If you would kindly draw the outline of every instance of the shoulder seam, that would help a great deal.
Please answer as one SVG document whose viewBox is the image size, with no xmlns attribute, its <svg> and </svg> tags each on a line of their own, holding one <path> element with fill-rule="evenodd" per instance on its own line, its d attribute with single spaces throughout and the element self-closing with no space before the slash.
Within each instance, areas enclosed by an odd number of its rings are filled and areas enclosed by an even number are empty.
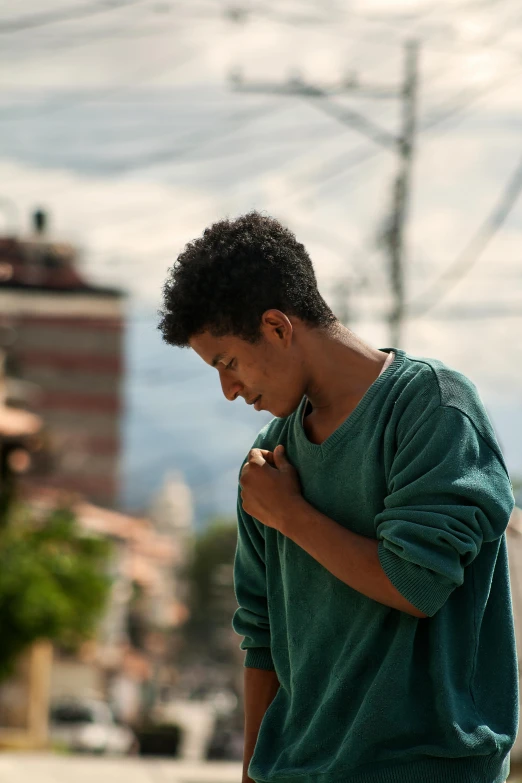
<svg viewBox="0 0 522 783">
<path fill-rule="evenodd" d="M 481 433 L 472 417 L 467 413 L 455 405 L 448 405 L 450 404 L 442 405 L 438 406 L 444 410 L 452 409 L 457 411 L 471 423 L 475 431 L 482 441 L 498 458 L 506 474 L 510 479 L 509 474 L 505 461 L 501 452 L 496 446 L 496 445 L 492 443 Z"/>
<path fill-rule="evenodd" d="M 421 358 L 415 357 L 414 359 L 412 356 L 412 360 L 420 363 L 428 367 L 436 382 L 439 395 L 439 405 L 441 406 L 443 405 L 442 400 L 442 392 L 438 376 L 433 367 L 430 363 Z"/>
</svg>

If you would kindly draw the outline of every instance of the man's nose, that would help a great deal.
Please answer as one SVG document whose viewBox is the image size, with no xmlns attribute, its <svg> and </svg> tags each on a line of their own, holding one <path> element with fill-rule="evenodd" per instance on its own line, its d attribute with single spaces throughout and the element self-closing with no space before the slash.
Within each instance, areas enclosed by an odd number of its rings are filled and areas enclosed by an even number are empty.
<svg viewBox="0 0 522 783">
<path fill-rule="evenodd" d="M 238 381 L 233 379 L 227 379 L 224 374 L 220 374 L 220 379 L 223 393 L 226 398 L 230 401 L 234 401 L 240 393 L 242 388 L 242 384 Z"/>
</svg>

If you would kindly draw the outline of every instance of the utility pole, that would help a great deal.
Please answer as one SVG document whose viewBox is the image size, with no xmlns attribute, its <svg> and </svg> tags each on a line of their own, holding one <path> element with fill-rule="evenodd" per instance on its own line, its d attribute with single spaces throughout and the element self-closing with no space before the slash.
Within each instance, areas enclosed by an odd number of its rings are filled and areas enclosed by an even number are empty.
<svg viewBox="0 0 522 783">
<path fill-rule="evenodd" d="M 405 311 L 404 258 L 404 237 L 409 197 L 416 125 L 417 80 L 418 46 L 416 42 L 407 42 L 405 46 L 405 66 L 402 93 L 402 130 L 398 140 L 399 170 L 394 184 L 392 213 L 386 239 L 388 243 L 390 263 L 389 269 L 393 300 L 392 308 L 389 316 L 390 336 L 390 345 L 396 347 L 400 346 Z"/>
<path fill-rule="evenodd" d="M 405 233 L 416 128 L 416 114 L 418 71 L 418 42 L 409 41 L 404 44 L 404 76 L 401 90 L 390 92 L 390 88 L 374 86 L 368 89 L 359 86 L 358 80 L 354 76 L 343 90 L 363 92 L 374 97 L 392 98 L 400 97 L 402 104 L 402 119 L 400 136 L 394 135 L 357 111 L 336 105 L 331 100 L 332 96 L 340 92 L 338 87 L 329 91 L 307 83 L 297 77 L 284 84 L 245 84 L 239 72 L 235 71 L 232 78 L 235 89 L 243 92 L 300 96 L 307 99 L 329 116 L 372 140 L 376 144 L 398 154 L 399 167 L 394 185 L 392 208 L 383 237 L 389 261 L 389 274 L 392 297 L 392 306 L 387 319 L 390 327 L 390 346 L 399 347 L 402 335 L 402 329 L 405 313 L 404 260 Z"/>
</svg>

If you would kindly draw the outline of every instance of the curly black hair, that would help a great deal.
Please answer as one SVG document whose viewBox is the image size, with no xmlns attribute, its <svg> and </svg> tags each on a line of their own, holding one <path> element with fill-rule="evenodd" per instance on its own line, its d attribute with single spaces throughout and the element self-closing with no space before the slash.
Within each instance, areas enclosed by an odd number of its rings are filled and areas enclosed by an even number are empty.
<svg viewBox="0 0 522 783">
<path fill-rule="evenodd" d="M 254 210 L 234 220 L 220 220 L 206 229 L 201 237 L 187 244 L 169 271 L 169 276 L 163 287 L 163 308 L 159 312 L 161 320 L 158 326 L 166 343 L 180 347 L 188 347 L 191 336 L 207 331 L 216 337 L 234 335 L 252 343 L 258 342 L 261 336 L 260 325 L 262 315 L 267 309 L 276 308 L 288 315 L 296 316 L 312 327 L 328 327 L 336 322 L 336 318 L 318 291 L 316 278 L 310 258 L 304 246 L 296 240 L 294 234 L 275 219 Z"/>
</svg>

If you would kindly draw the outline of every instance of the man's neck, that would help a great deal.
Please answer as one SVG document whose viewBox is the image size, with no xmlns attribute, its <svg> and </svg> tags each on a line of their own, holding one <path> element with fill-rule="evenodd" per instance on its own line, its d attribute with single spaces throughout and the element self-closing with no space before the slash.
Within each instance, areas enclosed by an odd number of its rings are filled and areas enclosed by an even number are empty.
<svg viewBox="0 0 522 783">
<path fill-rule="evenodd" d="M 388 354 L 372 347 L 345 327 L 339 325 L 335 331 L 311 330 L 306 337 L 306 349 L 309 360 L 309 379 L 305 393 L 313 407 L 315 417 L 327 419 L 334 418 L 355 406 L 378 376 Z"/>
</svg>

